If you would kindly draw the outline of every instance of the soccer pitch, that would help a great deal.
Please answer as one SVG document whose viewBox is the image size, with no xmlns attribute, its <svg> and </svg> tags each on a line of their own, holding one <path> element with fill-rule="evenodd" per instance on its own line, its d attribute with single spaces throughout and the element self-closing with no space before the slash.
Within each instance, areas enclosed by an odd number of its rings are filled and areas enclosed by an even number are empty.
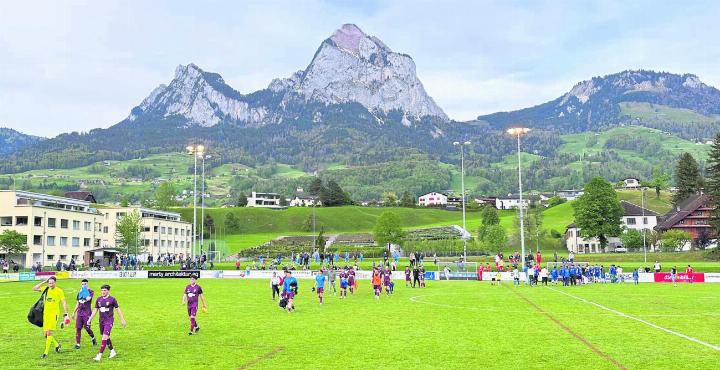
<svg viewBox="0 0 720 370">
<path fill-rule="evenodd" d="M 147 280 L 93 280 L 89 283 L 99 296 L 99 285 L 109 282 L 129 325 L 124 329 L 117 323 L 111 335 L 118 357 L 95 363 L 92 358 L 97 352 L 84 332 L 81 350 L 74 350 L 74 324 L 54 334 L 63 346 L 61 353 L 51 352 L 48 359 L 40 360 L 44 342 L 41 330 L 26 321 L 27 311 L 40 294 L 31 291 L 32 283 L 5 283 L 0 286 L 0 353 L 3 359 L 0 368 L 15 369 L 56 368 L 79 369 L 179 369 L 194 367 L 211 369 L 286 368 L 489 369 L 543 368 L 584 369 L 717 369 L 720 356 L 720 284 L 623 284 L 600 284 L 570 287 L 513 287 L 509 281 L 500 286 L 474 281 L 427 281 L 427 288 L 406 288 L 403 281 L 397 281 L 394 296 L 374 299 L 368 281 L 360 280 L 359 292 L 343 300 L 333 296 L 326 285 L 326 303 L 320 307 L 310 280 L 300 280 L 295 313 L 288 314 L 273 303 L 268 280 L 231 279 L 200 279 L 208 304 L 208 314 L 198 314 L 199 334 L 187 336 L 189 323 L 185 308 L 179 305 L 187 279 Z M 79 280 L 60 280 L 57 285 L 66 291 L 70 311 L 79 287 Z M 97 334 L 97 318 L 92 325 Z"/>
</svg>

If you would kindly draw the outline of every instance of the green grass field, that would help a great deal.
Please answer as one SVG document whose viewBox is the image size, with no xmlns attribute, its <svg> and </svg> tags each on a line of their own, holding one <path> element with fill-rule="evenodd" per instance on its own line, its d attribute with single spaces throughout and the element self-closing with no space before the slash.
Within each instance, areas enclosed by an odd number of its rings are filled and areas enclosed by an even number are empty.
<svg viewBox="0 0 720 370">
<path fill-rule="evenodd" d="M 514 287 L 506 281 L 502 287 L 471 281 L 429 282 L 426 289 L 407 288 L 399 281 L 394 296 L 374 300 L 367 281 L 360 281 L 359 293 L 344 300 L 329 296 L 323 306 L 319 305 L 308 280 L 301 280 L 296 312 L 288 315 L 271 300 L 268 282 L 264 280 L 201 280 L 209 306 L 208 314 L 199 314 L 198 322 L 202 329 L 196 336 L 188 337 L 188 319 L 179 299 L 187 280 L 139 280 L 91 281 L 92 289 L 108 282 L 127 318 L 128 328 L 114 327 L 112 337 L 118 356 L 110 361 L 106 356 L 98 365 L 92 359 L 96 352 L 84 335 L 81 350 L 73 350 L 74 330 L 57 330 L 56 335 L 63 347 L 61 354 L 51 353 L 47 360 L 39 359 L 44 343 L 40 329 L 26 322 L 27 311 L 38 296 L 29 283 L 6 283 L 0 287 L 0 307 L 2 311 L 0 351 L 4 358 L 3 367 L 16 369 L 53 368 L 92 369 L 174 369 L 195 367 L 217 369 L 269 369 L 273 368 L 354 369 L 380 368 L 387 369 L 521 369 L 535 368 L 594 369 L 716 369 L 720 347 L 720 318 L 714 303 L 720 301 L 720 284 L 682 284 L 676 288 L 669 284 L 617 285 L 603 284 L 572 287 Z M 71 297 L 77 292 L 79 281 L 66 279 L 58 284 Z"/>
</svg>

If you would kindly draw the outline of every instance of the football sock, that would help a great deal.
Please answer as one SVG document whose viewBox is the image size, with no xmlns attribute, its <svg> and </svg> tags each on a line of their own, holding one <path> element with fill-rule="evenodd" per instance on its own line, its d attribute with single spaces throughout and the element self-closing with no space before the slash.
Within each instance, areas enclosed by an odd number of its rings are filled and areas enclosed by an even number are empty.
<svg viewBox="0 0 720 370">
<path fill-rule="evenodd" d="M 107 345 L 107 340 L 105 339 L 104 338 L 101 342 L 101 344 L 99 352 L 100 354 L 104 353 L 104 351 Z"/>
</svg>

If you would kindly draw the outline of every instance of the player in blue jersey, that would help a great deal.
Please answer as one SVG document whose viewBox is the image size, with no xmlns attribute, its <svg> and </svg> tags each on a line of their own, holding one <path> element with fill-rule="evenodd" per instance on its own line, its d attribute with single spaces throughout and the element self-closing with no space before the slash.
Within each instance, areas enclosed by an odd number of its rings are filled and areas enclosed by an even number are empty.
<svg viewBox="0 0 720 370">
<path fill-rule="evenodd" d="M 283 287 L 282 294 L 285 299 L 287 299 L 287 304 L 285 308 L 287 309 L 288 313 L 295 311 L 294 302 L 294 298 L 297 292 L 298 284 L 297 279 L 291 275 L 291 271 L 285 269 L 285 278 L 283 282 Z"/>
<path fill-rule="evenodd" d="M 317 293 L 319 300 L 320 305 L 324 304 L 323 303 L 323 296 L 325 283 L 326 279 L 322 272 L 315 276 L 315 289 Z"/>
</svg>

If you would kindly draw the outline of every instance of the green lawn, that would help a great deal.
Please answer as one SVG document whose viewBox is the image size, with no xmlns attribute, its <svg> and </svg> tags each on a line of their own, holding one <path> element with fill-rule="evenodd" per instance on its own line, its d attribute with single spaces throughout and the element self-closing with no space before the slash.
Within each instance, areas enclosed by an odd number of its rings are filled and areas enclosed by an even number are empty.
<svg viewBox="0 0 720 370">
<path fill-rule="evenodd" d="M 38 296 L 28 283 L 4 283 L 0 292 L 0 309 L 3 313 L 0 329 L 4 336 L 0 348 L 8 368 L 137 369 L 184 369 L 188 368 L 241 369 L 311 368 L 316 369 L 471 369 L 492 368 L 515 369 L 618 369 L 717 369 L 718 348 L 707 347 L 720 344 L 720 319 L 712 302 L 720 302 L 720 284 L 682 284 L 677 287 L 667 284 L 603 284 L 573 287 L 513 287 L 506 282 L 500 287 L 472 281 L 429 282 L 425 289 L 407 288 L 398 280 L 394 296 L 373 299 L 367 281 L 360 281 L 359 292 L 343 301 L 327 293 L 325 305 L 320 306 L 308 280 L 300 280 L 296 312 L 289 314 L 280 310 L 271 298 L 267 280 L 200 280 L 209 306 L 208 314 L 199 314 L 198 322 L 202 329 L 196 336 L 187 336 L 188 322 L 185 308 L 179 305 L 183 288 L 187 280 L 91 280 L 92 289 L 108 282 L 127 319 L 128 327 L 115 326 L 111 334 L 118 356 L 95 364 L 92 359 L 97 351 L 84 335 L 81 350 L 73 350 L 74 331 L 58 330 L 55 335 L 63 346 L 61 353 L 51 353 L 47 360 L 38 359 L 44 344 L 40 329 L 29 324 L 25 318 L 28 309 Z M 69 298 L 77 292 L 78 281 L 66 280 L 59 283 Z M 97 318 L 92 327 L 97 331 Z"/>
</svg>

